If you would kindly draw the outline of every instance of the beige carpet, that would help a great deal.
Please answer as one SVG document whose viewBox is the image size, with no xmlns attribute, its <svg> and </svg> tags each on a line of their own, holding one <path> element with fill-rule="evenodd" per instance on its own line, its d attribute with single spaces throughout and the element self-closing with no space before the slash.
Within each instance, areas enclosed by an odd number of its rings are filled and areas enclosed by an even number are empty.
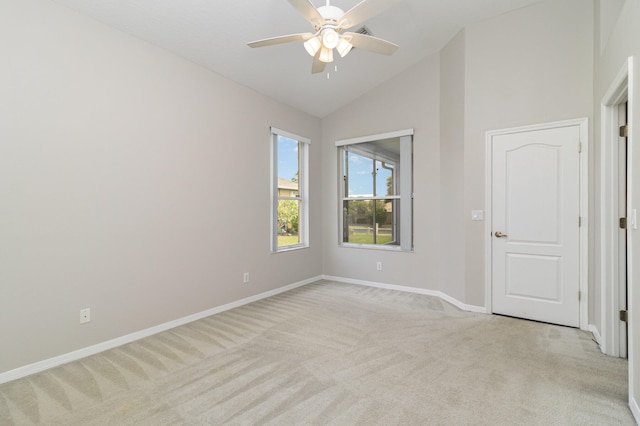
<svg viewBox="0 0 640 426">
<path fill-rule="evenodd" d="M 465 313 L 437 298 L 323 281 L 247 305 L 75 362 L 0 386 L 0 425 L 46 424 L 57 425 L 250 425 L 257 424 L 290 425 L 317 424 L 348 425 L 574 424 L 613 425 L 635 423 L 627 405 L 627 362 L 602 355 L 589 334 L 578 330 L 495 316 Z"/>
</svg>

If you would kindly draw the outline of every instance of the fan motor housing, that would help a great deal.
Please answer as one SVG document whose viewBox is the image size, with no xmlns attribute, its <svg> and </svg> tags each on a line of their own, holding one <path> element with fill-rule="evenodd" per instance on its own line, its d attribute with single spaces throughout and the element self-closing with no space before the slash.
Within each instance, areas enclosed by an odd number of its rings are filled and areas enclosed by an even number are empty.
<svg viewBox="0 0 640 426">
<path fill-rule="evenodd" d="M 327 26 L 336 27 L 338 23 L 337 21 L 341 18 L 344 14 L 343 10 L 335 6 L 328 5 L 317 8 L 318 11 L 323 18 L 324 18 L 324 22 L 315 25 L 317 31 Z"/>
</svg>

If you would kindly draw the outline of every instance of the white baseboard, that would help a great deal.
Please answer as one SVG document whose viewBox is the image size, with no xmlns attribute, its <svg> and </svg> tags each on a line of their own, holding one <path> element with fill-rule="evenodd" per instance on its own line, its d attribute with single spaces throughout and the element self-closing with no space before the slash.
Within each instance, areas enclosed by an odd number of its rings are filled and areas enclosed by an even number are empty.
<svg viewBox="0 0 640 426">
<path fill-rule="evenodd" d="M 465 304 L 450 296 L 440 291 L 429 290 L 420 288 L 411 287 L 380 283 L 368 281 L 331 276 L 323 275 L 322 279 L 346 283 L 366 286 L 393 290 L 425 295 L 437 297 L 455 306 L 464 311 L 479 313 L 487 313 L 486 308 L 479 306 Z"/>
<path fill-rule="evenodd" d="M 599 346 L 602 352 L 605 353 L 604 349 L 605 349 L 602 344 L 602 338 L 598 330 L 595 325 L 591 324 L 588 327 L 588 331 L 591 332 L 595 340 Z"/>
<path fill-rule="evenodd" d="M 639 407 L 637 402 L 633 396 L 630 396 L 629 403 L 630 408 L 633 415 L 637 424 L 640 425 L 640 407 Z"/>
<path fill-rule="evenodd" d="M 61 355 L 1 373 L 0 374 L 0 384 L 19 379 L 34 374 L 114 348 L 200 319 L 279 294 L 311 283 L 323 278 L 318 276 L 252 296 L 217 307 L 142 330 L 94 345 Z"/>
</svg>

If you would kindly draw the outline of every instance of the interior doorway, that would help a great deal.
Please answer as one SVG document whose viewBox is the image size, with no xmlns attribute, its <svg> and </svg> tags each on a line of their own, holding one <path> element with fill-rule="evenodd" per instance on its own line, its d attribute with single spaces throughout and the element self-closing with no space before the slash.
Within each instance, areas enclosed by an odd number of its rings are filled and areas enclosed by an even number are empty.
<svg viewBox="0 0 640 426">
<path fill-rule="evenodd" d="M 602 352 L 611 356 L 627 358 L 628 354 L 629 339 L 625 317 L 628 296 L 627 285 L 629 278 L 629 241 L 628 232 L 637 226 L 632 210 L 628 204 L 629 172 L 628 139 L 624 129 L 627 122 L 629 81 L 629 64 L 625 64 L 603 98 L 601 110 L 602 120 L 600 153 L 600 249 L 599 262 L 600 272 L 599 276 L 601 300 L 600 309 L 600 334 L 594 329 L 594 335 L 600 344 Z"/>
<path fill-rule="evenodd" d="M 633 145 L 634 139 L 632 129 L 628 128 L 621 134 L 620 127 L 626 117 L 632 123 L 635 113 L 634 98 L 630 96 L 634 83 L 634 57 L 629 57 L 613 80 L 601 101 L 601 134 L 599 150 L 600 162 L 600 226 L 599 253 L 597 257 L 600 270 L 596 285 L 600 287 L 601 302 L 598 307 L 599 313 L 594 320 L 600 320 L 600 327 L 593 326 L 594 335 L 601 345 L 602 353 L 612 356 L 629 358 L 629 405 L 636 418 L 640 418 L 640 407 L 637 401 L 638 376 L 636 367 L 638 356 L 637 344 L 635 338 L 638 319 L 630 314 L 628 323 L 621 320 L 620 310 L 626 309 L 632 314 L 639 298 L 634 291 L 634 258 L 638 255 L 633 253 L 638 229 L 636 200 L 630 196 L 634 193 L 630 184 L 636 178 L 634 173 Z M 621 233 L 619 222 L 619 210 L 622 206 L 618 199 L 625 199 L 626 230 Z M 619 154 L 624 150 L 627 157 L 623 160 Z M 624 240 L 624 252 L 621 246 Z M 597 331 L 603 333 L 599 337 Z"/>
</svg>

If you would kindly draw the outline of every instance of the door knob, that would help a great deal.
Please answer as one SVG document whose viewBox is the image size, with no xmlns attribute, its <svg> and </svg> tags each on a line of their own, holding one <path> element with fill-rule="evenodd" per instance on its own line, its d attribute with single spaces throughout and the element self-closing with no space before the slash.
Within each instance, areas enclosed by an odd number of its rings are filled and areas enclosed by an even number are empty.
<svg viewBox="0 0 640 426">
<path fill-rule="evenodd" d="M 506 237 L 507 237 L 507 234 L 504 234 L 498 231 L 496 233 L 495 231 L 495 236 L 499 238 Z"/>
</svg>

